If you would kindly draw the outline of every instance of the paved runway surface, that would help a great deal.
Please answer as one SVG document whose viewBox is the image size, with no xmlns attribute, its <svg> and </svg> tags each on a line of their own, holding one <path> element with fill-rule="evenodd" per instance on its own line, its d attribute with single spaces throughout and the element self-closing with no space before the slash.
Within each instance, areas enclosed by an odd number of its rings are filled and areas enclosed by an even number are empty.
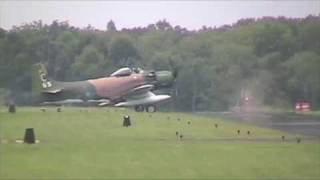
<svg viewBox="0 0 320 180">
<path fill-rule="evenodd" d="M 252 124 L 263 127 L 271 128 L 284 131 L 295 134 L 299 134 L 304 135 L 320 138 L 320 117 L 302 114 L 292 113 L 272 113 L 256 112 L 248 113 L 240 112 L 242 113 L 230 112 L 200 112 L 196 114 L 202 115 L 209 116 L 221 117 L 227 120 L 229 120 L 243 123 Z"/>
</svg>

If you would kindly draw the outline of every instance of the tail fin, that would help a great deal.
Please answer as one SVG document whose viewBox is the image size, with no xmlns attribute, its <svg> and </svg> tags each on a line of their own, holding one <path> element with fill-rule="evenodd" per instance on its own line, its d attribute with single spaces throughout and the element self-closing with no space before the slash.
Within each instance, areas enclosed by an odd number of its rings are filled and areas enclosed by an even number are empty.
<svg viewBox="0 0 320 180">
<path fill-rule="evenodd" d="M 56 93 L 60 91 L 62 91 L 56 87 L 54 87 L 54 82 L 50 81 L 47 77 L 49 76 L 45 67 L 42 63 L 37 63 L 32 66 L 32 92 L 33 94 L 37 94 L 45 92 L 50 93 Z"/>
</svg>

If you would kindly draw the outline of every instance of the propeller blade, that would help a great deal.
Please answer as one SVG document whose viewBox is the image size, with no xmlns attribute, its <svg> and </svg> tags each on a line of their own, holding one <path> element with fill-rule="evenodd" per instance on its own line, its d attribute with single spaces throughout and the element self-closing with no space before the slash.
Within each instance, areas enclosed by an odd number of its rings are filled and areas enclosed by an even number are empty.
<svg viewBox="0 0 320 180">
<path fill-rule="evenodd" d="M 172 59 L 169 60 L 170 68 L 172 70 L 172 74 L 175 80 L 178 76 L 178 70 L 177 66 Z"/>
<path fill-rule="evenodd" d="M 172 73 L 172 74 L 175 80 L 177 78 L 179 73 L 178 74 L 178 69 L 176 68 L 175 67 Z"/>
</svg>

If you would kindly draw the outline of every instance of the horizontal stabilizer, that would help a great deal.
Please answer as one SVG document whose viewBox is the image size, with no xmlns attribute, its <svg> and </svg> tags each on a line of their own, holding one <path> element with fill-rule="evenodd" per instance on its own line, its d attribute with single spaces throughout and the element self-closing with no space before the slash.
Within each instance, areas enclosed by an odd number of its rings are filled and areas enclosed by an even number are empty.
<svg viewBox="0 0 320 180">
<path fill-rule="evenodd" d="M 42 92 L 47 93 L 54 94 L 58 93 L 62 91 L 62 89 L 55 89 L 51 90 L 45 90 Z"/>
</svg>

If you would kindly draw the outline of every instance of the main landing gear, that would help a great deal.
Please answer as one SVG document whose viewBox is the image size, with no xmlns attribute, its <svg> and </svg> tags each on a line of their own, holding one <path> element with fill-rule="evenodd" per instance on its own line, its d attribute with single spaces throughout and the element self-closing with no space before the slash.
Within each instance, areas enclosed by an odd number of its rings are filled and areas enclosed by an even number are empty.
<svg viewBox="0 0 320 180">
<path fill-rule="evenodd" d="M 144 106 L 142 105 L 139 105 L 135 106 L 135 111 L 138 112 L 143 112 L 144 110 Z"/>
<path fill-rule="evenodd" d="M 144 112 L 142 111 L 146 110 L 146 112 L 153 112 L 151 113 L 156 112 L 156 106 L 154 105 L 145 105 L 147 106 L 142 105 L 138 105 L 134 107 L 135 111 L 138 112 Z"/>
</svg>

